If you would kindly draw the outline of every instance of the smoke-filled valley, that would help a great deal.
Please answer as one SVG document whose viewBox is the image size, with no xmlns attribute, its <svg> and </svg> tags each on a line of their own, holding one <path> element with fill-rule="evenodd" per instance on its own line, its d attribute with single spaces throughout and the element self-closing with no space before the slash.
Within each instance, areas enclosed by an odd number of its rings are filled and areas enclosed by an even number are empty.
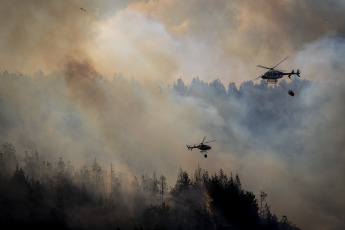
<svg viewBox="0 0 345 230">
<path fill-rule="evenodd" d="M 206 229 L 230 226 L 245 229 L 251 227 L 277 229 L 282 227 L 282 221 L 304 229 L 317 216 L 319 225 L 342 227 L 344 218 L 343 184 L 337 182 L 344 174 L 344 145 L 342 89 L 340 84 L 313 82 L 296 78 L 288 82 L 283 80 L 278 86 L 272 87 L 263 82 L 244 82 L 237 87 L 233 82 L 226 87 L 218 79 L 208 83 L 195 77 L 190 84 L 184 84 L 182 77 L 171 85 L 164 85 L 158 81 L 139 82 L 134 79 L 128 80 L 117 74 L 110 80 L 106 80 L 94 69 L 89 61 L 70 58 L 61 72 L 57 71 L 46 76 L 42 71 L 30 76 L 3 72 L 0 79 L 1 133 L 1 208 L 1 221 L 37 224 L 56 224 L 61 227 L 78 228 L 119 228 L 123 229 L 164 227 L 170 229 L 182 228 L 200 229 L 200 224 Z M 189 152 L 185 144 L 199 144 L 205 135 L 208 140 L 215 139 L 207 159 L 197 150 Z M 264 203 L 269 205 L 270 221 L 259 221 L 260 191 L 265 191 L 268 195 Z M 239 191 L 236 196 L 241 203 L 234 209 L 228 208 L 235 204 L 233 198 L 225 199 L 233 191 Z M 241 189 L 229 186 L 238 174 L 242 181 Z M 293 98 L 287 92 L 290 88 L 296 93 Z M 248 226 L 236 221 L 245 218 Z M 163 183 L 164 206 L 160 192 Z M 188 192 L 176 193 L 179 188 Z M 225 198 L 219 199 L 225 191 Z M 225 207 L 221 203 L 230 205 Z"/>
<path fill-rule="evenodd" d="M 144 174 L 139 180 L 135 177 L 115 170 L 111 165 L 107 173 L 95 159 L 90 167 L 84 166 L 76 171 L 70 162 L 65 163 L 61 157 L 57 162 L 51 163 L 45 160 L 36 152 L 30 154 L 26 152 L 20 168 L 19 169 L 14 146 L 5 142 L 1 147 L 1 172 L 0 185 L 1 203 L 0 218 L 2 226 L 6 228 L 21 227 L 28 227 L 38 229 L 162 229 L 221 229 L 225 228 L 246 229 L 298 229 L 284 215 L 280 221 L 271 213 L 267 204 L 259 210 L 258 203 L 253 193 L 242 188 L 239 176 L 227 175 L 221 170 L 211 176 L 199 167 L 195 169 L 194 174 L 189 174 L 181 168 L 177 176 L 177 181 L 175 187 L 169 188 L 164 175 L 157 176 L 154 170 L 151 176 Z M 16 165 L 12 174 L 8 172 Z"/>
<path fill-rule="evenodd" d="M 299 228 L 305 230 L 332 230 L 345 229 L 345 168 L 345 83 L 345 36 L 343 15 L 345 5 L 343 0 L 326 1 L 290 0 L 281 1 L 209 0 L 188 1 L 180 0 L 82 0 L 55 1 L 33 0 L 2 0 L 0 6 L 0 223 L 40 227 L 58 227 L 76 229 L 273 229 Z M 288 74 L 299 69 L 302 77 L 283 78 L 275 87 L 256 79 L 277 63 L 276 69 Z M 198 149 L 189 152 L 186 145 L 198 145 L 205 136 L 211 148 L 206 159 Z"/>
</svg>

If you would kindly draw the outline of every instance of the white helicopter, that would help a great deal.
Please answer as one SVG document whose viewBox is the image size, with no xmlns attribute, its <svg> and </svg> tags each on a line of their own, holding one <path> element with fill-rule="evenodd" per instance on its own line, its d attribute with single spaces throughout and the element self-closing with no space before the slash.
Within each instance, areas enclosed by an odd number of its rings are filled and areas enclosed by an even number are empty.
<svg viewBox="0 0 345 230">
<path fill-rule="evenodd" d="M 257 67 L 268 69 L 268 71 L 256 78 L 254 79 L 256 80 L 260 78 L 261 78 L 267 81 L 268 84 L 276 84 L 278 81 L 278 79 L 283 78 L 285 74 L 286 75 L 291 79 L 291 75 L 298 75 L 296 76 L 300 77 L 300 71 L 299 68 L 295 74 L 294 70 L 290 71 L 292 72 L 285 73 L 282 71 L 275 69 L 277 66 L 287 59 L 289 58 L 287 57 L 285 58 L 273 67 L 266 67 L 261 65 L 257 65 Z"/>
</svg>

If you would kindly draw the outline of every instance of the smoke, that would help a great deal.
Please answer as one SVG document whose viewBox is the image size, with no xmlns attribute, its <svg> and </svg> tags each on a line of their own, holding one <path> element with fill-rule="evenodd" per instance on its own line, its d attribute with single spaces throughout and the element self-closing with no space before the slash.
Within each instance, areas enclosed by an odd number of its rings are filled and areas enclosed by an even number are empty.
<svg viewBox="0 0 345 230">
<path fill-rule="evenodd" d="M 273 66 L 288 55 L 293 59 L 303 47 L 331 31 L 336 31 L 340 36 L 344 36 L 344 20 L 340 20 L 344 6 L 343 1 L 335 1 L 329 4 L 319 1 L 289 1 L 278 2 L 270 1 L 257 1 L 253 3 L 249 1 L 219 1 L 215 2 L 205 1 L 192 2 L 178 1 L 140 1 L 132 3 L 130 7 L 162 22 L 169 33 L 178 41 L 185 41 L 183 45 L 184 49 L 180 51 L 186 58 L 182 61 L 188 63 L 189 67 L 181 67 L 182 74 L 188 79 L 196 75 L 201 76 L 209 81 L 219 77 L 223 82 L 233 81 L 239 84 L 243 81 L 251 80 L 260 74 L 255 66 L 259 64 Z M 281 66 L 292 66 L 289 60 Z M 198 68 L 194 68 L 193 62 L 198 64 Z M 244 64 L 245 68 L 240 67 L 237 63 Z M 208 71 L 203 70 L 203 66 L 207 66 Z"/>
<path fill-rule="evenodd" d="M 344 229 L 344 161 L 344 93 L 343 64 L 345 49 L 343 15 L 344 4 L 341 0 L 330 3 L 289 0 L 277 3 L 273 1 L 258 1 L 254 3 L 246 1 L 197 1 L 66 1 L 51 3 L 44 1 L 2 1 L 0 9 L 0 23 L 2 30 L 0 42 L 1 52 L 0 116 L 1 140 L 13 143 L 19 153 L 36 150 L 48 159 L 67 158 L 78 167 L 95 159 L 107 168 L 112 163 L 114 168 L 132 175 L 151 173 L 153 169 L 167 177 L 168 184 L 174 183 L 179 166 L 189 171 L 199 166 L 211 173 L 221 168 L 227 172 L 238 172 L 243 182 L 243 187 L 257 193 L 262 189 L 269 195 L 267 199 L 277 217 L 285 215 L 303 229 Z M 291 57 L 280 66 L 288 71 L 299 68 L 307 82 L 295 79 L 273 88 L 249 81 L 261 74 L 256 65 L 273 66 L 286 56 Z M 199 144 L 205 135 L 207 140 L 215 140 L 207 160 L 197 151 L 188 152 L 185 144 Z M 187 84 L 176 84 L 173 91 L 169 86 L 180 75 Z M 290 88 L 297 94 L 291 98 L 286 92 Z M 229 81 L 237 84 L 226 86 Z"/>
<path fill-rule="evenodd" d="M 261 1 L 254 3 L 243 1 L 219 1 L 215 2 L 203 1 L 194 2 L 176 1 L 123 1 L 119 0 L 87 1 L 64 1 L 56 3 L 49 3 L 36 0 L 23 2 L 19 1 L 2 1 L 1 14 L 2 38 L 0 44 L 2 52 L 0 59 L 2 68 L 12 72 L 34 73 L 40 70 L 49 72 L 61 67 L 67 54 L 74 55 L 80 51 L 93 59 L 93 65 L 104 77 L 111 79 L 114 73 L 122 73 L 126 78 L 134 76 L 141 81 L 159 79 L 167 84 L 180 75 L 189 82 L 197 75 L 208 81 L 218 78 L 225 83 L 234 82 L 238 85 L 243 81 L 252 80 L 261 73 L 255 66 L 259 64 L 267 66 L 273 66 L 286 56 L 292 57 L 280 66 L 283 68 L 299 68 L 293 64 L 297 54 L 306 45 L 332 31 L 336 31 L 339 36 L 344 36 L 342 13 L 344 6 L 343 1 L 336 1 L 326 5 L 322 0 L 311 3 L 307 1 L 283 1 L 279 3 L 272 1 Z"/>
<path fill-rule="evenodd" d="M 76 60 L 69 56 L 66 64 L 64 72 L 65 78 L 66 83 L 69 88 L 71 92 L 71 97 L 74 99 L 80 99 L 81 105 L 86 106 L 94 107 L 99 106 L 98 110 L 99 109 L 107 104 L 106 97 L 102 91 L 97 85 L 96 79 L 92 75 L 96 73 L 92 64 L 85 60 L 80 62 Z"/>
<path fill-rule="evenodd" d="M 173 184 L 179 167 L 189 170 L 195 169 L 198 165 L 212 174 L 221 168 L 227 172 L 240 173 L 244 187 L 258 194 L 261 189 L 269 194 L 268 201 L 272 211 L 279 217 L 286 215 L 302 229 L 311 229 L 320 226 L 331 229 L 343 227 L 344 205 L 342 195 L 344 191 L 342 181 L 344 157 L 344 128 L 343 84 L 336 84 L 328 82 L 315 83 L 294 79 L 291 83 L 283 82 L 283 87 L 270 88 L 261 84 L 255 85 L 250 82 L 242 83 L 239 92 L 236 88 L 226 92 L 220 81 L 215 81 L 209 84 L 197 79 L 189 86 L 180 83 L 175 85 L 173 91 L 165 90 L 160 93 L 159 88 L 122 78 L 115 78 L 111 81 L 97 81 L 97 75 L 90 62 L 71 58 L 66 65 L 65 72 L 50 76 L 32 77 L 2 74 L 1 105 L 3 109 L 1 115 L 1 139 L 13 143 L 16 147 L 18 156 L 26 150 L 31 151 L 36 149 L 47 159 L 67 159 L 78 168 L 87 162 L 92 162 L 95 157 L 106 171 L 111 162 L 115 169 L 126 174 L 137 176 L 151 173 L 153 169 L 167 177 L 169 184 Z M 215 140 L 207 160 L 197 151 L 187 151 L 185 144 L 198 144 L 205 135 L 207 140 Z M 296 95 L 292 97 L 287 94 L 287 88 L 294 90 Z M 18 92 L 12 97 L 13 90 Z"/>
</svg>

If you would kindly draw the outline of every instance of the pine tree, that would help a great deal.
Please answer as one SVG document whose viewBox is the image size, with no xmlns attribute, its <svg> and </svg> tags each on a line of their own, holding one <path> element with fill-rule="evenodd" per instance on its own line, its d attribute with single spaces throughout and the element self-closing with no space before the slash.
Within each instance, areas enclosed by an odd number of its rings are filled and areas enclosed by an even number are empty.
<svg viewBox="0 0 345 230">
<path fill-rule="evenodd" d="M 187 172 L 182 170 L 182 168 L 180 168 L 180 172 L 179 172 L 177 181 L 175 186 L 173 190 L 173 194 L 174 193 L 178 194 L 182 192 L 189 191 L 191 187 L 191 181 Z"/>
<path fill-rule="evenodd" d="M 164 196 L 167 192 L 167 187 L 166 178 L 163 174 L 162 176 L 161 174 L 159 182 L 160 188 L 160 192 L 162 200 L 161 199 L 162 206 L 164 202 Z"/>
<path fill-rule="evenodd" d="M 18 168 L 18 166 L 16 166 L 16 169 L 13 175 L 12 180 L 14 182 L 19 185 L 28 185 L 28 179 L 25 175 L 25 173 L 23 169 L 22 168 Z"/>
<path fill-rule="evenodd" d="M 242 187 L 240 179 L 238 175 L 239 174 L 236 174 L 235 179 L 235 184 L 238 190 L 241 191 L 242 191 Z"/>
<path fill-rule="evenodd" d="M 153 195 L 156 195 L 158 192 L 158 183 L 159 181 L 157 180 L 156 173 L 157 172 L 153 171 L 152 187 L 152 191 Z"/>
<path fill-rule="evenodd" d="M 219 178 L 218 176 L 220 184 L 224 187 L 222 188 L 225 188 L 227 183 L 228 183 L 228 179 L 226 175 L 222 169 L 220 169 L 219 172 Z"/>
<path fill-rule="evenodd" d="M 198 164 L 198 168 L 197 168 L 194 173 L 193 186 L 194 186 L 198 188 L 200 188 L 202 186 L 203 182 L 202 171 L 199 165 Z"/>
</svg>

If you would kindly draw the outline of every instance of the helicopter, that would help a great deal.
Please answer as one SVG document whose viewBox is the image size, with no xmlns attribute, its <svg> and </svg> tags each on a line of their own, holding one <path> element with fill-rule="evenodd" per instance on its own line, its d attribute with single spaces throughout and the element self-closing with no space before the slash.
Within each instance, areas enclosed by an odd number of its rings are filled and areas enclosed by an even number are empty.
<svg viewBox="0 0 345 230">
<path fill-rule="evenodd" d="M 207 156 L 206 152 L 211 149 L 211 146 L 207 145 L 204 144 L 207 143 L 214 142 L 215 140 L 210 141 L 206 142 L 204 142 L 206 138 L 206 136 L 205 136 L 200 144 L 198 145 L 191 146 L 187 145 L 188 150 L 191 150 L 192 152 L 193 148 L 197 148 L 201 150 L 200 151 L 201 153 L 205 153 L 204 156 L 206 159 L 207 157 Z"/>
<path fill-rule="evenodd" d="M 268 69 L 268 71 L 256 78 L 254 79 L 256 80 L 260 78 L 261 78 L 267 81 L 268 84 L 276 84 L 278 81 L 278 79 L 283 78 L 285 74 L 286 75 L 291 79 L 291 75 L 297 75 L 299 78 L 301 73 L 299 69 L 295 73 L 293 69 L 291 72 L 289 72 L 285 73 L 279 70 L 275 69 L 277 66 L 287 59 L 289 58 L 287 57 L 285 58 L 273 67 L 266 67 L 261 65 L 257 65 L 257 67 Z"/>
</svg>

